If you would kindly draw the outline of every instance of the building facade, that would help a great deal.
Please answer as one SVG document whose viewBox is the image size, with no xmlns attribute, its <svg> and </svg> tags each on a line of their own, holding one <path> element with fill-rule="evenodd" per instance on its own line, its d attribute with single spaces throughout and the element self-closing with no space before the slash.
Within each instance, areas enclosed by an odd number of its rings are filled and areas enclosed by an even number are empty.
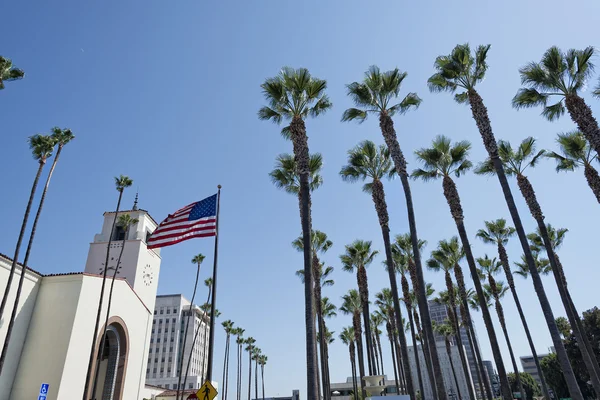
<svg viewBox="0 0 600 400">
<path fill-rule="evenodd" d="M 207 355 L 209 331 L 210 327 L 208 315 L 197 306 L 191 305 L 189 300 L 179 294 L 177 295 L 157 295 L 153 318 L 146 374 L 146 384 L 169 389 L 177 389 L 180 374 L 184 376 L 188 368 L 187 379 L 181 378 L 181 389 L 185 380 L 185 389 L 199 389 L 205 380 L 207 364 Z M 183 354 L 183 375 L 178 369 Z M 186 325 L 189 319 L 189 324 L 187 336 L 184 341 Z"/>
<path fill-rule="evenodd" d="M 491 385 L 492 390 L 494 391 L 494 395 L 496 395 L 500 394 L 500 387 L 498 378 L 493 365 L 492 361 L 488 360 L 482 360 L 483 364 L 487 374 L 487 380 L 488 378 Z"/>
<path fill-rule="evenodd" d="M 17 309 L 15 323 L 8 349 L 6 363 L 0 379 L 0 400 L 26 400 L 37 398 L 42 383 L 50 384 L 46 400 L 81 399 L 85 392 L 88 398 L 115 400 L 149 398 L 144 380 L 161 259 L 159 251 L 147 249 L 145 240 L 158 225 L 146 211 L 136 209 L 123 212 L 138 220 L 125 237 L 125 230 L 116 230 L 109 251 L 109 264 L 105 265 L 107 249 L 115 213 L 105 213 L 101 233 L 96 236 L 90 246 L 84 272 L 45 275 L 30 269 L 25 269 L 24 286 Z M 85 388 L 86 376 L 102 282 L 102 274 L 106 267 L 109 278 L 116 271 L 108 325 L 104 324 L 108 304 L 110 281 L 105 286 L 101 320 L 94 351 L 101 361 L 93 366 L 92 376 L 97 377 L 95 393 L 91 384 Z M 24 268 L 18 264 L 5 311 L 5 319 L 12 312 L 17 283 Z M 0 286 L 5 288 L 13 260 L 0 255 Z M 0 347 L 5 343 L 7 323 L 0 324 Z M 99 347 L 105 330 L 107 338 L 104 349 Z"/>
<path fill-rule="evenodd" d="M 537 383 L 541 386 L 541 381 L 533 356 L 521 356 L 520 359 L 523 370 L 523 372 L 528 373 L 535 379 Z M 546 357 L 550 355 L 550 352 L 545 354 L 538 354 L 538 358 L 540 362 Z"/>
</svg>

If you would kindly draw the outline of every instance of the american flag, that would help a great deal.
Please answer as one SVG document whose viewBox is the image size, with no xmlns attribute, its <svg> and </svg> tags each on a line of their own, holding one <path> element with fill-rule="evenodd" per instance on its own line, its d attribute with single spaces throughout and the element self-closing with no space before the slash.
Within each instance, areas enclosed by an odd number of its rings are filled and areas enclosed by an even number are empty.
<svg viewBox="0 0 600 400">
<path fill-rule="evenodd" d="M 147 245 L 148 248 L 157 248 L 169 246 L 190 239 L 200 237 L 208 237 L 216 235 L 216 223 L 217 193 L 200 201 L 191 204 L 184 207 L 167 217 L 152 234 L 148 240 Z"/>
</svg>

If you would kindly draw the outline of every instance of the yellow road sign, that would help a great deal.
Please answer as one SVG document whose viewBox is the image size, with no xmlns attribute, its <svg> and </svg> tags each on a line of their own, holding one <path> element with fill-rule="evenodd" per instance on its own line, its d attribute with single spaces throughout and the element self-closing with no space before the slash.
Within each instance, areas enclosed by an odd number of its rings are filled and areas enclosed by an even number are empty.
<svg viewBox="0 0 600 400">
<path fill-rule="evenodd" d="M 218 392 L 217 391 L 211 383 L 208 379 L 196 393 L 197 398 L 200 400 L 212 400 L 216 397 Z"/>
</svg>

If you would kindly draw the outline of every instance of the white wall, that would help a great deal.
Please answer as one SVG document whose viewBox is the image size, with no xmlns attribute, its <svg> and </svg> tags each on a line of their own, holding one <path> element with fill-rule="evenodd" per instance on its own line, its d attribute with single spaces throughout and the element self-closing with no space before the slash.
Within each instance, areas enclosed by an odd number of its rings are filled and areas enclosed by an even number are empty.
<svg viewBox="0 0 600 400">
<path fill-rule="evenodd" d="M 41 276 L 28 270 L 25 275 L 22 291 L 9 346 L 7 356 L 0 380 L 0 400 L 8 399 L 19 362 L 25 338 L 29 327 L 40 285 Z M 11 287 L 3 318 L 0 322 L 0 349 L 3 347 L 7 331 L 9 319 L 12 312 L 18 283 L 21 273 L 22 268 L 17 266 Z M 4 289 L 7 283 L 12 261 L 0 255 L 0 288 Z"/>
</svg>

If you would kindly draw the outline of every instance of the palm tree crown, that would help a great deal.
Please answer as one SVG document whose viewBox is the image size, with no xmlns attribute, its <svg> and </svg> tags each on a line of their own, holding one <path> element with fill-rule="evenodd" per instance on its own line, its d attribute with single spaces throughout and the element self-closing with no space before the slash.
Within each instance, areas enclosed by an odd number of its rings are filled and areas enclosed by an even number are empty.
<svg viewBox="0 0 600 400">
<path fill-rule="evenodd" d="M 494 221 L 485 221 L 486 229 L 479 229 L 476 235 L 479 238 L 485 243 L 494 244 L 500 244 L 506 246 L 510 237 L 514 235 L 516 231 L 514 227 L 508 226 L 506 220 L 501 218 Z"/>
<path fill-rule="evenodd" d="M 361 180 L 363 181 L 369 178 L 373 181 L 379 181 L 385 178 L 391 178 L 395 173 L 389 151 L 385 145 L 376 146 L 372 141 L 365 140 L 352 149 L 348 151 L 348 164 L 341 168 L 340 174 L 343 180 L 351 182 L 355 182 Z M 374 182 L 368 182 L 363 187 L 363 191 L 371 194 Z"/>
<path fill-rule="evenodd" d="M 590 166 L 593 162 L 593 161 L 598 159 L 598 155 L 594 154 L 583 134 L 579 130 L 566 133 L 562 133 L 558 135 L 557 142 L 561 151 L 562 155 L 552 151 L 546 154 L 547 157 L 555 159 L 557 163 L 556 168 L 556 172 L 565 171 L 572 171 L 581 166 Z"/>
<path fill-rule="evenodd" d="M 543 107 L 542 115 L 551 121 L 556 120 L 565 113 L 564 98 L 569 95 L 577 95 L 580 90 L 585 87 L 587 81 L 593 71 L 593 66 L 591 59 L 595 52 L 593 47 L 588 47 L 582 50 L 571 49 L 564 53 L 554 45 L 545 52 L 540 62 L 531 62 L 519 70 L 522 84 L 527 87 L 519 89 L 512 101 L 514 108 L 521 108 L 539 106 Z M 560 96 L 558 102 L 548 106 L 548 101 L 551 96 Z"/>
<path fill-rule="evenodd" d="M 420 178 L 424 180 L 436 179 L 440 177 L 449 176 L 453 174 L 457 177 L 469 170 L 473 165 L 467 158 L 471 145 L 468 141 L 461 141 L 452 145 L 450 138 L 440 135 L 434 139 L 431 148 L 425 148 L 415 151 L 418 160 L 423 164 L 424 168 L 414 170 L 412 174 L 412 178 Z"/>
<path fill-rule="evenodd" d="M 52 135 L 51 135 L 54 139 L 56 143 L 61 148 L 75 138 L 75 137 L 71 130 L 69 129 L 62 129 L 57 127 L 53 127 L 55 128 L 52 128 Z"/>
<path fill-rule="evenodd" d="M 20 79 L 24 77 L 24 71 L 13 66 L 12 62 L 10 59 L 0 56 L 0 90 L 5 88 L 3 81 L 10 81 Z"/>
<path fill-rule="evenodd" d="M 495 259 L 497 258 L 491 258 L 491 260 L 487 254 L 482 258 L 477 258 L 476 260 L 480 267 L 478 270 L 481 278 L 496 275 L 500 270 L 501 266 L 500 262 Z"/>
<path fill-rule="evenodd" d="M 194 256 L 191 261 L 192 264 L 201 264 L 205 258 L 206 257 L 202 254 L 197 254 L 199 255 Z"/>
<path fill-rule="evenodd" d="M 447 91 L 453 93 L 459 90 L 465 90 L 455 94 L 455 99 L 458 103 L 465 104 L 468 100 L 468 92 L 475 90 L 476 84 L 483 80 L 488 67 L 486 59 L 490 45 L 482 45 L 478 46 L 475 52 L 475 56 L 472 55 L 469 44 L 457 45 L 448 56 L 438 56 L 435 61 L 434 66 L 437 72 L 428 79 L 428 86 L 431 92 L 436 92 Z"/>
<path fill-rule="evenodd" d="M 29 137 L 29 146 L 32 151 L 33 158 L 37 160 L 41 163 L 45 163 L 48 158 L 51 157 L 56 143 L 54 138 L 52 136 L 37 134 Z"/>
<path fill-rule="evenodd" d="M 366 267 L 371 264 L 378 252 L 377 250 L 371 250 L 372 242 L 370 241 L 356 240 L 350 245 L 345 245 L 346 253 L 340 256 L 340 261 L 341 261 L 343 270 L 349 272 L 353 272 L 355 267 L 357 269 L 362 267 Z"/>
<path fill-rule="evenodd" d="M 504 166 L 506 175 L 510 176 L 515 175 L 522 175 L 527 167 L 535 167 L 540 159 L 545 153 L 545 150 L 536 151 L 536 139 L 529 137 L 522 141 L 516 150 L 512 148 L 510 142 L 502 140 L 498 141 L 498 154 Z M 492 160 L 488 157 L 485 161 L 478 165 L 475 171 L 478 174 L 487 174 L 492 175 L 496 173 Z"/>
<path fill-rule="evenodd" d="M 431 252 L 431 258 L 427 262 L 427 267 L 435 271 L 443 270 L 444 271 L 448 271 L 454 268 L 465 256 L 464 250 L 460 244 L 458 237 L 454 236 L 449 240 L 439 240 L 437 249 L 436 249 Z"/>
<path fill-rule="evenodd" d="M 351 289 L 348 293 L 342 296 L 342 300 L 343 302 L 339 309 L 341 311 L 345 314 L 359 314 L 362 308 L 359 294 L 357 290 Z"/>
<path fill-rule="evenodd" d="M 532 248 L 532 254 L 537 270 L 540 275 L 546 275 L 550 274 L 552 270 L 549 259 L 544 258 L 540 258 L 538 249 Z M 521 261 L 519 262 L 515 261 L 514 264 L 516 268 L 513 273 L 520 276 L 524 278 L 529 278 L 530 271 L 524 255 L 521 255 Z"/>
<path fill-rule="evenodd" d="M 344 327 L 342 331 L 339 335 L 340 340 L 345 344 L 348 345 L 354 341 L 355 336 L 353 327 L 349 326 L 351 327 Z"/>
<path fill-rule="evenodd" d="M 125 188 L 132 186 L 133 182 L 133 180 L 127 176 L 123 175 L 118 176 L 120 177 L 115 177 L 115 183 L 117 191 L 121 192 L 122 193 Z"/>
<path fill-rule="evenodd" d="M 369 113 L 384 114 L 391 117 L 398 112 L 402 114 L 413 108 L 417 108 L 420 104 L 422 100 L 418 97 L 416 93 L 408 93 L 400 103 L 394 103 L 399 96 L 402 83 L 407 76 L 407 72 L 400 72 L 398 68 L 382 73 L 377 66 L 371 66 L 366 73 L 362 83 L 356 82 L 347 85 L 347 93 L 353 101 L 357 108 L 349 108 L 343 114 L 342 121 L 348 121 L 357 120 L 362 123 L 367 117 Z"/>
<path fill-rule="evenodd" d="M 289 154 L 280 154 L 276 159 L 275 168 L 269 174 L 271 180 L 275 186 L 292 194 L 298 195 L 300 191 L 300 178 L 297 172 L 297 164 L 293 155 Z M 320 173 L 323 163 L 322 155 L 319 153 L 310 154 L 309 163 L 309 190 L 314 191 L 322 185 L 323 179 Z"/>
</svg>

